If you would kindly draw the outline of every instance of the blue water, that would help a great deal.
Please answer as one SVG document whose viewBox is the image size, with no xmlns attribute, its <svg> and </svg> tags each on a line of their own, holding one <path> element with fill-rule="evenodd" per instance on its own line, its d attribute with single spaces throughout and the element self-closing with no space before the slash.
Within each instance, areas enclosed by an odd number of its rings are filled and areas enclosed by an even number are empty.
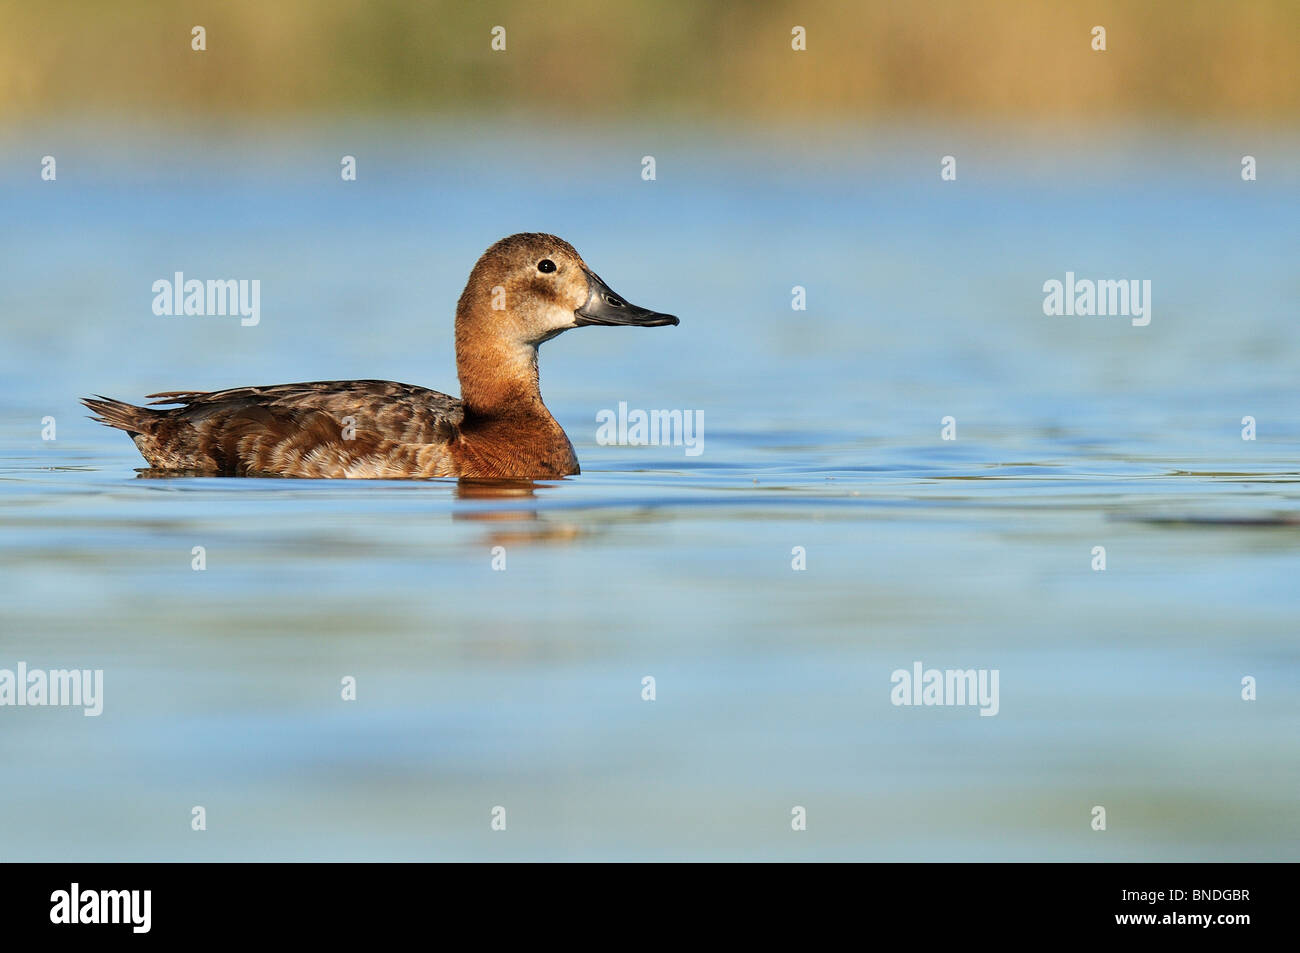
<svg viewBox="0 0 1300 953">
<path fill-rule="evenodd" d="M 1069 137 L 923 130 L 600 129 L 568 139 L 525 127 L 482 130 L 344 123 L 314 127 L 56 126 L 10 129 L 0 144 L 0 380 L 0 667 L 103 668 L 104 712 L 0 706 L 0 857 L 7 859 L 1298 859 L 1300 656 L 1296 646 L 1300 544 L 1300 422 L 1296 415 L 1299 171 L 1294 140 L 1224 129 Z M 319 379 L 389 378 L 456 392 L 450 318 L 470 265 L 494 239 L 522 229 L 557 232 L 630 301 L 682 316 L 677 329 L 582 328 L 542 348 L 542 393 L 578 449 L 583 475 L 498 494 L 432 482 L 144 479 L 131 441 L 84 418 L 77 397 Z M 152 282 L 180 270 L 190 277 L 260 279 L 262 319 L 154 316 Z M 1044 316 L 1042 283 L 1065 276 L 1151 279 L 1152 319 Z M 892 671 L 930 667 L 999 670 L 1000 711 L 891 705 Z M 705 450 L 598 444 L 596 413 L 619 405 L 702 411 Z M 1260 181 L 1240 181 L 1240 155 L 1260 154 Z M 938 156 L 958 155 L 958 181 L 940 182 Z M 358 181 L 339 180 L 341 155 L 358 156 Z M 39 181 L 43 154 L 57 156 L 58 180 Z M 656 156 L 657 179 L 641 180 L 641 156 Z M 807 311 L 791 310 L 793 286 L 807 289 Z M 792 807 L 807 809 L 807 830 L 791 830 Z M 1094 805 L 1106 808 L 1107 830 L 1090 829 Z M 193 806 L 206 808 L 207 830 L 191 830 Z M 357 700 L 340 699 L 343 677 L 356 678 Z M 507 830 L 490 829 L 495 806 L 507 808 Z"/>
</svg>

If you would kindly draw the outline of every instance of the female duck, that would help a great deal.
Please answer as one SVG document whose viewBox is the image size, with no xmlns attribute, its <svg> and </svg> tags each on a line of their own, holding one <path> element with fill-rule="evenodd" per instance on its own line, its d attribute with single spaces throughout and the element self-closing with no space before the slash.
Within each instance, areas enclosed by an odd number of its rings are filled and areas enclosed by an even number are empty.
<svg viewBox="0 0 1300 953">
<path fill-rule="evenodd" d="M 238 476 L 267 475 L 314 478 L 555 478 L 580 472 L 571 442 L 542 402 L 538 379 L 537 346 L 568 329 L 585 325 L 676 326 L 678 318 L 631 305 L 614 294 L 568 243 L 550 234 L 522 233 L 498 241 L 477 261 L 457 305 L 455 339 L 461 399 L 417 386 L 377 380 L 317 382 L 231 389 L 213 392 L 178 391 L 155 394 L 149 408 L 104 398 L 82 400 L 99 422 L 127 432 L 152 468 Z"/>
</svg>

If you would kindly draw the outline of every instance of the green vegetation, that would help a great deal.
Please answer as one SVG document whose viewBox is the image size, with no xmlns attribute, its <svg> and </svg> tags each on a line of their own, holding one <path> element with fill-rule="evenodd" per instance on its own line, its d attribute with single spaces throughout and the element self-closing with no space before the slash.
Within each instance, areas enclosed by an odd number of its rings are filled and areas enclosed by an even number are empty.
<svg viewBox="0 0 1300 953">
<path fill-rule="evenodd" d="M 746 3 L 711 0 L 500 0 L 496 2 L 420 2 L 413 0 L 87 0 L 46 3 L 0 0 L 0 115 L 9 117 L 125 111 L 151 113 L 174 111 L 282 113 L 396 111 L 441 115 L 517 112 L 563 124 L 577 117 L 665 116 L 852 119 L 910 115 L 1094 119 L 1154 115 L 1190 118 L 1294 118 L 1300 115 L 1300 1 L 1288 0 L 1099 0 L 1087 4 L 1049 0 L 760 0 Z M 198 23 L 207 30 L 207 51 L 191 51 L 191 28 Z M 1089 33 L 1096 24 L 1107 28 L 1107 51 L 1094 52 Z M 791 51 L 791 28 L 807 28 L 807 52 Z M 490 50 L 491 28 L 506 27 L 506 52 Z"/>
</svg>

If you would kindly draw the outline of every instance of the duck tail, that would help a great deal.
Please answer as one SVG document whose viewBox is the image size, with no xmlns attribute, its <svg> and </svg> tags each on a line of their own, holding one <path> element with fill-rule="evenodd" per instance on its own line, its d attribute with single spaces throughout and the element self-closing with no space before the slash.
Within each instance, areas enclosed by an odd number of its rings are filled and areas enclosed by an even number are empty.
<svg viewBox="0 0 1300 953">
<path fill-rule="evenodd" d="M 148 432 L 150 422 L 157 416 L 159 412 L 102 396 L 97 394 L 95 398 L 82 398 L 81 403 L 96 414 L 89 418 L 110 427 L 125 431 L 133 437 L 138 434 Z"/>
</svg>

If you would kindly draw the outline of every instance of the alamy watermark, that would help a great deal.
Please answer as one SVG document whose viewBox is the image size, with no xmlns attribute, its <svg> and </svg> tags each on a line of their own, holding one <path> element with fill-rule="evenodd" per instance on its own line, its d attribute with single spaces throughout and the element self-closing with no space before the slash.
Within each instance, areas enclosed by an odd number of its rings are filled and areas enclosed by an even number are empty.
<svg viewBox="0 0 1300 953">
<path fill-rule="evenodd" d="M 103 670 L 75 669 L 29 669 L 26 662 L 19 661 L 15 669 L 0 669 L 0 707 L 8 706 L 23 707 L 30 706 L 81 707 L 85 716 L 92 717 L 99 716 L 103 710 Z"/>
<path fill-rule="evenodd" d="M 656 410 L 628 409 L 627 403 L 619 401 L 618 410 L 602 409 L 597 412 L 595 419 L 597 423 L 596 440 L 599 445 L 658 446 L 683 446 L 686 457 L 699 456 L 703 451 L 703 410 Z"/>
<path fill-rule="evenodd" d="M 978 706 L 980 716 L 996 716 L 999 710 L 999 685 L 1000 669 L 950 669 L 946 670 L 924 669 L 922 662 L 915 661 L 911 670 L 897 669 L 891 674 L 891 703 L 896 706 Z"/>
<path fill-rule="evenodd" d="M 151 890 L 103 890 L 83 889 L 78 882 L 72 882 L 68 890 L 56 890 L 50 895 L 51 907 L 49 918 L 53 925 L 129 925 L 136 934 L 149 933 L 151 928 Z"/>
<path fill-rule="evenodd" d="M 1112 279 L 1076 279 L 1074 271 L 1066 271 L 1065 282 L 1055 279 L 1048 279 L 1041 287 L 1044 293 L 1043 314 L 1050 316 L 1130 316 L 1132 326 L 1147 326 L 1151 320 L 1151 279 Z"/>
<path fill-rule="evenodd" d="M 187 315 L 210 316 L 241 315 L 241 326 L 256 326 L 260 321 L 260 279 L 211 279 L 204 281 L 197 279 L 186 280 L 182 272 L 175 272 L 173 279 L 159 279 L 153 283 L 152 290 L 155 294 L 152 305 L 153 313 L 158 316 Z"/>
</svg>

